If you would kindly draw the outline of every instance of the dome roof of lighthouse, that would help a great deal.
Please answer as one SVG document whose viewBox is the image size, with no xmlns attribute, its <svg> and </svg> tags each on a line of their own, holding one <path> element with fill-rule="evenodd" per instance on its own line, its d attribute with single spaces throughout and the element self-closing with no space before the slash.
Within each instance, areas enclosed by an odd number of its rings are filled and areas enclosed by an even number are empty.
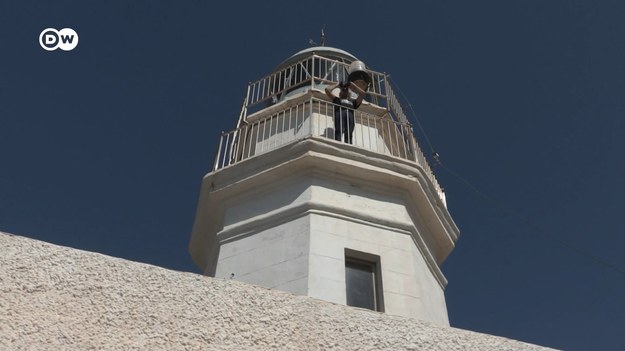
<svg viewBox="0 0 625 351">
<path fill-rule="evenodd" d="M 314 54 L 339 61 L 349 63 L 358 60 L 355 56 L 348 52 L 340 49 L 326 46 L 318 46 L 304 49 L 296 53 L 285 60 L 276 68 L 276 71 L 288 66 L 306 57 L 308 57 Z"/>
</svg>

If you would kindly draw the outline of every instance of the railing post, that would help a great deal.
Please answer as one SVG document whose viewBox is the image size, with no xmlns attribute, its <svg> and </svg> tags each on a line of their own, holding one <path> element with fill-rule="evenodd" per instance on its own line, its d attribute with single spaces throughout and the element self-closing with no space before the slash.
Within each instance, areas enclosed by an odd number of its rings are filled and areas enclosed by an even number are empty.
<svg viewBox="0 0 625 351">
<path fill-rule="evenodd" d="M 309 136 L 313 136 L 312 126 L 313 112 L 313 100 L 312 95 L 309 101 L 310 107 L 309 117 L 308 115 L 309 123 L 309 131 L 308 129 Z"/>
<path fill-rule="evenodd" d="M 245 147 L 247 142 L 248 126 L 247 124 L 242 127 L 241 129 L 243 134 L 243 139 L 241 144 L 240 142 L 240 148 L 239 146 L 240 152 L 240 157 L 238 154 L 237 157 L 238 161 L 242 160 L 246 157 L 244 155 L 245 151 Z"/>
<path fill-rule="evenodd" d="M 227 133 L 226 136 L 225 146 L 224 153 L 222 160 L 222 168 L 226 166 L 230 165 L 227 153 L 230 152 L 232 146 L 230 142 L 230 137 L 231 133 Z M 226 163 L 226 160 L 228 160 L 228 164 L 224 164 Z"/>
<path fill-rule="evenodd" d="M 418 159 L 418 155 L 420 151 L 417 146 L 416 144 L 416 140 L 415 138 L 413 129 L 411 125 L 409 126 L 411 145 L 414 157 L 414 162 L 419 163 Z"/>
<path fill-rule="evenodd" d="M 250 90 L 250 82 L 247 87 L 246 98 L 244 106 L 243 117 L 243 121 L 245 121 L 247 116 L 247 112 L 249 104 L 249 99 L 248 101 Z"/>
<path fill-rule="evenodd" d="M 314 54 L 311 58 L 311 63 L 312 67 L 311 72 L 311 90 L 315 88 L 315 76 L 316 78 L 315 71 L 315 57 Z"/>
<path fill-rule="evenodd" d="M 387 107 L 386 105 L 386 107 L 388 112 L 391 113 L 390 101 L 389 92 L 389 88 L 388 77 L 385 73 L 384 75 L 384 92 L 383 96 L 385 97 Z"/>
<path fill-rule="evenodd" d="M 213 171 L 215 171 L 218 169 L 219 157 L 220 159 L 222 145 L 224 132 L 222 131 L 221 133 L 219 145 L 217 153 L 213 167 Z"/>
</svg>

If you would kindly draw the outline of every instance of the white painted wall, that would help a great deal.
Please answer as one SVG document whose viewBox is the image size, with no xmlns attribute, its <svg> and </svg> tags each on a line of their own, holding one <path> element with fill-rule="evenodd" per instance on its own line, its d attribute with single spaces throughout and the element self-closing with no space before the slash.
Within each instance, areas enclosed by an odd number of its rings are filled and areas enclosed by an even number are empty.
<svg viewBox="0 0 625 351">
<path fill-rule="evenodd" d="M 364 222 L 356 222 L 351 218 L 337 218 L 329 214 L 311 214 L 311 222 L 308 295 L 328 301 L 346 304 L 345 267 L 345 248 L 379 256 L 383 289 L 384 311 L 389 314 L 413 317 L 430 321 L 439 325 L 449 325 L 443 288 L 431 273 L 422 255 L 417 248 L 410 233 L 405 231 Z M 384 216 L 386 212 L 381 210 L 379 215 Z"/>
<path fill-rule="evenodd" d="M 220 249 L 215 277 L 227 279 L 231 277 L 236 280 L 303 295 L 307 295 L 308 255 L 309 251 L 309 222 L 307 218 L 301 218 L 264 230 L 259 231 L 254 233 L 223 244 Z"/>
<path fill-rule="evenodd" d="M 449 325 L 443 287 L 431 271 L 413 237 L 419 233 L 402 198 L 403 193 L 386 185 L 375 190 L 351 182 L 349 178 L 313 173 L 295 173 L 277 181 L 260 185 L 252 191 L 233 196 L 225 202 L 224 228 L 216 235 L 221 242 L 215 277 L 228 279 L 234 273 L 233 279 L 263 286 L 305 295 L 340 304 L 346 304 L 345 267 L 345 248 L 379 256 L 385 313 L 422 319 L 441 325 Z M 405 229 L 408 225 L 414 228 L 412 232 Z M 392 223 L 402 224 L 395 227 Z"/>
</svg>

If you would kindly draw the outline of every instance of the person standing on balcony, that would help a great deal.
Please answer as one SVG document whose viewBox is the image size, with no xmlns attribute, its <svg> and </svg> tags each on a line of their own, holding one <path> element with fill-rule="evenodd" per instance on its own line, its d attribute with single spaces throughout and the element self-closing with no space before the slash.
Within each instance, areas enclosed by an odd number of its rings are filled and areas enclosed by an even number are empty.
<svg viewBox="0 0 625 351">
<path fill-rule="evenodd" d="M 353 133 L 355 125 L 354 116 L 354 110 L 360 106 L 365 95 L 365 92 L 353 82 L 341 82 L 335 85 L 326 87 L 325 92 L 334 104 L 334 136 L 336 141 L 341 141 L 343 134 L 346 143 L 352 144 L 353 138 Z M 356 99 L 351 98 L 350 89 L 357 93 Z M 336 88 L 340 89 L 338 98 L 333 92 Z"/>
</svg>

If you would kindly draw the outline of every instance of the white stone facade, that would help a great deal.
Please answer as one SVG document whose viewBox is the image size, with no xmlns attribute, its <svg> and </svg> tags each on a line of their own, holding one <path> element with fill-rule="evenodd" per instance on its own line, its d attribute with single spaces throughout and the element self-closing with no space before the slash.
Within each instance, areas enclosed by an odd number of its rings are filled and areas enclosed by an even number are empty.
<svg viewBox="0 0 625 351">
<path fill-rule="evenodd" d="M 453 248 L 458 232 L 445 207 L 416 164 L 326 139 L 307 138 L 270 151 L 210 174 L 204 179 L 190 249 L 195 261 L 208 275 L 233 279 L 342 304 L 346 304 L 345 261 L 346 249 L 377 256 L 380 260 L 383 309 L 386 313 L 423 319 L 441 325 L 449 325 L 444 295 L 445 279 L 438 267 Z"/>
<path fill-rule="evenodd" d="M 445 326 L 449 325 L 444 295 L 447 282 L 439 267 L 453 249 L 459 233 L 446 207 L 445 196 L 417 143 L 410 125 L 385 74 L 368 69 L 361 61 L 355 73 L 349 68 L 358 58 L 342 50 L 328 47 L 305 49 L 285 60 L 270 75 L 250 83 L 236 130 L 222 134 L 212 172 L 204 177 L 189 248 L 194 261 L 206 275 L 233 279 L 338 303 L 364 306 L 390 314 L 418 318 Z M 335 105 L 338 89 L 334 94 L 327 88 L 354 75 L 362 77 L 367 97 L 361 96 L 357 105 Z M 336 141 L 343 134 L 346 143 Z M 335 120 L 337 112 L 344 115 Z"/>
</svg>

